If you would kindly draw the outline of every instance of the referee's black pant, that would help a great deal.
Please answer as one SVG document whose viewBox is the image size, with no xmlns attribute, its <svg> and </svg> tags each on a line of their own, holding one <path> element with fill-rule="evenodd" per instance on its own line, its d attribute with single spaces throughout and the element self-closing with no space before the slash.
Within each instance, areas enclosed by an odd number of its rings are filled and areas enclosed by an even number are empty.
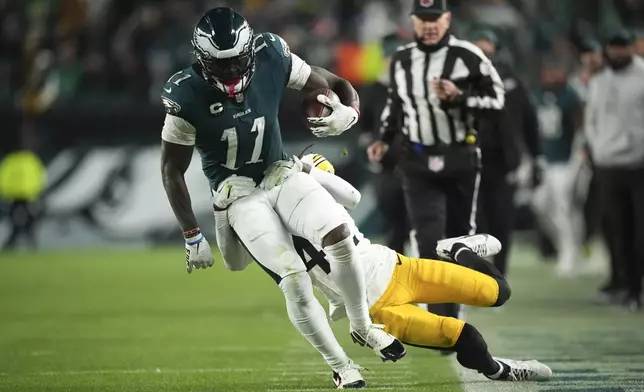
<svg viewBox="0 0 644 392">
<path fill-rule="evenodd" d="M 481 179 L 480 194 L 478 199 L 477 220 L 479 232 L 487 233 L 497 238 L 502 243 L 502 249 L 498 254 L 493 257 L 495 267 L 505 276 L 507 271 L 507 261 L 511 244 L 511 234 L 513 229 L 515 213 L 514 202 L 514 197 L 515 189 L 514 184 L 510 183 L 507 177 L 507 170 L 501 162 L 493 162 L 484 162 L 481 174 Z"/>
<path fill-rule="evenodd" d="M 607 243 L 611 257 L 611 269 L 610 284 L 615 287 L 625 287 L 628 291 L 630 299 L 640 298 L 642 291 L 642 279 L 644 268 L 644 168 L 633 169 L 627 168 L 596 168 L 601 192 L 602 213 L 605 226 Z"/>
<path fill-rule="evenodd" d="M 436 251 L 436 242 L 444 238 L 449 238 L 476 233 L 476 211 L 480 176 L 480 172 L 463 173 L 453 176 L 436 176 L 429 173 L 426 175 L 403 172 L 403 189 L 410 226 L 415 231 L 420 258 L 440 259 Z M 460 307 L 456 304 L 439 304 L 427 306 L 429 310 L 437 314 L 450 317 L 457 317 Z"/>
</svg>

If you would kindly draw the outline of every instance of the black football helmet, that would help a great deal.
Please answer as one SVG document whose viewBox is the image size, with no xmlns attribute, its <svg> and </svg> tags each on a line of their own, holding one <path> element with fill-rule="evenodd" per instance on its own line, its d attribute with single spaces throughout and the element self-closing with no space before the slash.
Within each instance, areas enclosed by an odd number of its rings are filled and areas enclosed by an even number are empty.
<svg viewBox="0 0 644 392">
<path fill-rule="evenodd" d="M 207 11 L 198 22 L 194 30 L 192 42 L 194 53 L 201 68 L 204 78 L 216 88 L 228 94 L 231 98 L 247 89 L 255 71 L 254 34 L 246 19 L 228 7 L 219 7 Z"/>
</svg>

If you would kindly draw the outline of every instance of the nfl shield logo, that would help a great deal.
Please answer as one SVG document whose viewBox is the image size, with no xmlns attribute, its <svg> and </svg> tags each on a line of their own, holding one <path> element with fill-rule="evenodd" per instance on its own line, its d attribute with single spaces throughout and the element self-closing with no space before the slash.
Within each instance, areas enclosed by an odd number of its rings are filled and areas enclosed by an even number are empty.
<svg viewBox="0 0 644 392">
<path fill-rule="evenodd" d="M 434 4 L 434 0 L 420 0 L 420 5 L 423 7 L 430 7 Z"/>
<path fill-rule="evenodd" d="M 444 162 L 444 157 L 442 156 L 430 156 L 428 160 L 428 167 L 430 171 L 435 172 L 439 172 L 443 170 L 445 165 Z"/>
</svg>

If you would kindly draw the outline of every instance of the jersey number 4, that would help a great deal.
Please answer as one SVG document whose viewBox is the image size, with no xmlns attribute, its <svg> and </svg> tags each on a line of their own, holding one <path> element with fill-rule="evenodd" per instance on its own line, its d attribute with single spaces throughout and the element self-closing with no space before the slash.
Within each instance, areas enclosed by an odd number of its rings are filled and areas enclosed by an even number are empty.
<svg viewBox="0 0 644 392">
<path fill-rule="evenodd" d="M 223 166 L 231 170 L 236 170 L 239 168 L 237 160 L 238 148 L 239 143 L 238 138 L 237 128 L 233 127 L 233 128 L 224 129 L 221 140 L 227 142 L 228 147 L 227 149 L 226 162 Z M 251 129 L 251 133 L 256 133 L 255 141 L 252 155 L 250 160 L 245 162 L 245 164 L 253 164 L 262 162 L 260 156 L 262 151 L 265 126 L 265 117 L 263 116 L 254 119 L 252 128 Z"/>
<path fill-rule="evenodd" d="M 328 275 L 331 271 L 330 264 L 326 258 L 326 254 L 322 251 L 318 251 L 310 242 L 303 238 L 294 236 L 293 241 L 294 247 L 296 251 L 305 264 L 307 271 L 309 271 L 317 265 Z"/>
</svg>

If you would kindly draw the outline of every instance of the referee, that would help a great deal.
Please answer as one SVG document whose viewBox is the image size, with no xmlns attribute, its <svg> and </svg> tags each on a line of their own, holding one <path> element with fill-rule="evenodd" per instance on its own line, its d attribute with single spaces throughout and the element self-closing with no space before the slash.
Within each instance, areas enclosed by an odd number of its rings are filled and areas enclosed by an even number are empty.
<svg viewBox="0 0 644 392">
<path fill-rule="evenodd" d="M 475 220 L 478 188 L 480 180 L 480 151 L 476 145 L 476 122 L 483 117 L 499 115 L 504 106 L 504 85 L 492 64 L 479 48 L 468 42 L 456 38 L 448 33 L 452 15 L 447 9 L 446 0 L 415 0 L 411 17 L 416 41 L 400 48 L 392 57 L 390 69 L 390 85 L 387 104 L 382 115 L 381 139 L 369 146 L 368 153 L 371 162 L 380 162 L 398 132 L 404 134 L 398 166 L 402 172 L 403 188 L 410 225 L 416 232 L 420 257 L 437 259 L 436 242 L 442 238 L 473 234 L 476 230 Z M 448 311 L 438 313 L 449 316 L 456 316 L 456 306 Z"/>
</svg>

